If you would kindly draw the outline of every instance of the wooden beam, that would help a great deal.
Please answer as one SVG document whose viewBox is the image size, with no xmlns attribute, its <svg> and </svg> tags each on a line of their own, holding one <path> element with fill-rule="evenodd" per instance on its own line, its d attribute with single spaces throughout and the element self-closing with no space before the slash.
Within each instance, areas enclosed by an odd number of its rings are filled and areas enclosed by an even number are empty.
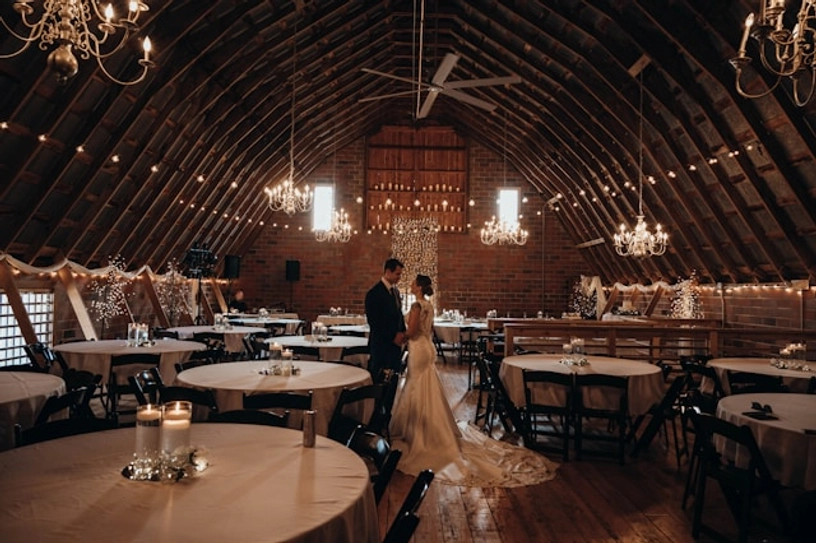
<svg viewBox="0 0 816 543">
<path fill-rule="evenodd" d="M 229 309 L 226 302 L 222 292 L 218 283 L 218 279 L 214 277 L 210 279 L 210 283 L 213 289 L 218 306 L 220 307 L 221 313 L 228 313 Z"/>
<path fill-rule="evenodd" d="M 0 266 L 0 285 L 5 293 L 11 307 L 19 328 L 25 340 L 26 344 L 36 343 L 38 340 L 19 291 L 15 283 L 12 270 L 8 262 L 5 259 Z"/>
<path fill-rule="evenodd" d="M 67 266 L 63 266 L 57 273 L 66 291 L 68 298 L 81 329 L 84 339 L 89 340 L 97 340 L 97 335 L 89 314 L 76 284 L 73 274 Z"/>
<path fill-rule="evenodd" d="M 148 272 L 145 269 L 139 277 L 144 283 L 144 289 L 151 304 L 160 326 L 166 328 L 170 326 L 169 320 L 161 304 L 154 285 Z"/>
<path fill-rule="evenodd" d="M 664 288 L 657 285 L 651 299 L 648 304 L 644 314 L 646 316 L 652 316 L 655 309 L 662 296 Z"/>
</svg>

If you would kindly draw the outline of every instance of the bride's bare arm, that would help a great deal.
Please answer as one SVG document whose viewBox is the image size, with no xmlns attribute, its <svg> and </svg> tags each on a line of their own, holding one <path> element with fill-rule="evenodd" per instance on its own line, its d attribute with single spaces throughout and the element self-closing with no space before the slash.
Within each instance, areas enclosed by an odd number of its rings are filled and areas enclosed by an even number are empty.
<svg viewBox="0 0 816 543">
<path fill-rule="evenodd" d="M 420 305 L 416 302 L 412 304 L 412 305 L 408 315 L 408 320 L 407 324 L 406 337 L 411 339 L 417 336 L 419 331 L 420 313 Z"/>
</svg>

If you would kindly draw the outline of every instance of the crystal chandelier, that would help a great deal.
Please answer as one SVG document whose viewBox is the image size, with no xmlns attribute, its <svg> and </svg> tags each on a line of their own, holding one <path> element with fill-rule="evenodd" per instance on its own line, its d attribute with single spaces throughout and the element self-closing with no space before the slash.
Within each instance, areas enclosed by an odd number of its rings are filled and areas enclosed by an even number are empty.
<svg viewBox="0 0 816 543">
<path fill-rule="evenodd" d="M 488 245 L 492 245 L 497 243 L 500 245 L 509 245 L 511 244 L 522 245 L 526 244 L 529 235 L 528 231 L 521 229 L 520 224 L 510 224 L 506 221 L 502 221 L 493 216 L 491 220 L 485 222 L 485 226 L 481 230 L 481 243 Z"/>
<path fill-rule="evenodd" d="M 35 13 L 32 0 L 21 0 L 13 3 L 13 8 L 21 17 L 22 23 L 28 32 L 27 36 L 17 33 L 0 17 L 0 21 L 11 35 L 23 42 L 19 49 L 9 54 L 0 54 L 0 58 L 11 58 L 24 52 L 34 42 L 43 51 L 56 44 L 47 59 L 48 66 L 55 72 L 59 83 L 64 84 L 78 73 L 79 64 L 75 52 L 84 60 L 94 57 L 103 73 L 113 81 L 121 85 L 132 85 L 140 82 L 145 78 L 147 71 L 155 65 L 150 59 L 151 41 L 146 36 L 142 43 L 144 55 L 138 62 L 143 71 L 133 80 L 123 81 L 113 76 L 104 65 L 105 60 L 122 49 L 129 37 L 139 29 L 137 21 L 141 12 L 148 11 L 149 7 L 145 2 L 128 1 L 128 15 L 123 18 L 116 18 L 112 4 L 107 4 L 103 11 L 96 0 L 43 0 L 39 20 L 31 21 L 28 17 Z"/>
<path fill-rule="evenodd" d="M 297 40 L 295 36 L 295 50 L 293 58 L 292 98 L 290 132 L 290 168 L 289 177 L 273 189 L 267 187 L 263 190 L 267 195 L 269 208 L 273 211 L 284 211 L 287 215 L 291 216 L 298 212 L 305 212 L 311 209 L 313 201 L 313 193 L 307 183 L 302 191 L 294 185 L 294 146 L 295 124 L 296 68 L 295 64 Z"/>
<path fill-rule="evenodd" d="M 495 244 L 504 245 L 525 245 L 529 235 L 528 231 L 521 229 L 520 223 L 517 220 L 512 223 L 506 220 L 498 219 L 494 215 L 490 221 L 486 221 L 484 228 L 481 229 L 480 238 L 482 243 L 486 245 L 491 245 Z M 505 114 L 504 125 L 503 174 L 503 182 L 506 187 L 507 138 L 507 119 Z"/>
<path fill-rule="evenodd" d="M 643 192 L 643 142 L 643 76 L 641 70 L 640 75 L 639 133 L 639 168 L 638 172 L 639 178 L 639 209 L 637 217 L 637 223 L 634 231 L 628 231 L 625 224 L 621 223 L 619 233 L 614 234 L 614 246 L 617 253 L 621 256 L 632 256 L 636 257 L 659 256 L 665 253 L 668 236 L 662 229 L 661 225 L 657 223 L 655 234 L 650 232 L 644 220 L 642 190 Z"/>
<path fill-rule="evenodd" d="M 737 56 L 729 61 L 736 70 L 736 90 L 741 96 L 751 99 L 763 97 L 774 91 L 784 76 L 792 81 L 793 97 L 796 105 L 802 107 L 808 103 L 813 94 L 816 83 L 816 7 L 816 0 L 802 0 L 793 30 L 784 27 L 785 9 L 784 0 L 761 0 L 758 18 L 752 13 L 747 16 L 744 29 Z M 742 70 L 752 62 L 752 58 L 746 55 L 746 48 L 749 35 L 757 41 L 761 64 L 767 70 L 776 77 L 776 81 L 767 91 L 755 94 L 747 93 L 741 83 Z M 806 85 L 804 93 L 800 88 L 800 82 Z"/>
<path fill-rule="evenodd" d="M 316 240 L 319 242 L 332 242 L 345 243 L 350 240 L 352 233 L 352 228 L 348 221 L 348 213 L 341 208 L 340 212 L 333 210 L 332 215 L 332 220 L 330 228 L 325 230 L 316 230 L 315 233 Z"/>
</svg>

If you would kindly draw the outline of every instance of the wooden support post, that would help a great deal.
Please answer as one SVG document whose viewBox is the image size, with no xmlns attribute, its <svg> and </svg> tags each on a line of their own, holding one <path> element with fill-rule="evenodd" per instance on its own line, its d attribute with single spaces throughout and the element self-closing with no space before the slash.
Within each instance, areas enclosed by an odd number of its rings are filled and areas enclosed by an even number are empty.
<svg viewBox="0 0 816 543">
<path fill-rule="evenodd" d="M 81 296 L 74 277 L 68 266 L 64 266 L 58 271 L 58 275 L 65 289 L 70 303 L 80 326 L 84 339 L 89 340 L 97 340 L 96 332 L 87 309 Z"/>
<path fill-rule="evenodd" d="M 16 286 L 11 268 L 5 259 L 0 266 L 0 285 L 5 292 L 13 313 L 26 343 L 31 344 L 36 343 L 38 339 L 32 325 L 19 291 Z"/>
<path fill-rule="evenodd" d="M 144 288 L 148 298 L 150 301 L 155 313 L 157 319 L 160 326 L 165 328 L 169 327 L 169 320 L 162 307 L 153 283 L 149 274 L 146 269 L 139 277 L 144 283 Z"/>
</svg>

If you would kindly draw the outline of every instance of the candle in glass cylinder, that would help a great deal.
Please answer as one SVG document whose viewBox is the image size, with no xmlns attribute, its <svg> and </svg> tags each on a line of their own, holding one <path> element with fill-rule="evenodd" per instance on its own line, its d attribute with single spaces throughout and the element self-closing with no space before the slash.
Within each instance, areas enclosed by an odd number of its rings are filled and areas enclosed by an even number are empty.
<svg viewBox="0 0 816 543">
<path fill-rule="evenodd" d="M 176 454 L 176 451 L 180 449 L 184 450 L 189 448 L 190 444 L 190 434 L 192 410 L 192 406 L 191 402 L 179 401 L 163 405 L 163 414 L 161 426 L 161 440 L 163 452 L 171 455 Z"/>
<path fill-rule="evenodd" d="M 291 376 L 292 372 L 292 365 L 293 355 L 292 351 L 287 349 L 282 352 L 282 360 L 281 371 L 282 375 L 287 376 Z"/>
<path fill-rule="evenodd" d="M 137 407 L 136 418 L 136 441 L 134 457 L 138 460 L 153 459 L 158 456 L 160 444 L 161 419 L 162 413 L 158 406 L 148 404 Z"/>
</svg>

